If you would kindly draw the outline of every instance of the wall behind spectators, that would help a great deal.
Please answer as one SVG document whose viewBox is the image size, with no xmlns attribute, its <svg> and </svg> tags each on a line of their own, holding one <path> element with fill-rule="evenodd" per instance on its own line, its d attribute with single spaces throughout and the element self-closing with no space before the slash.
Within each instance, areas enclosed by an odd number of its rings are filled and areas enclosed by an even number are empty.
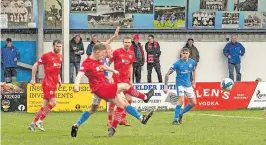
<svg viewBox="0 0 266 145">
<path fill-rule="evenodd" d="M 202 82 L 214 82 L 219 81 L 226 77 L 228 77 L 227 58 L 223 55 L 222 51 L 226 43 L 227 42 L 195 42 L 195 45 L 198 49 L 200 53 L 200 61 L 197 68 L 197 81 Z M 266 53 L 266 49 L 261 46 L 266 46 L 266 42 L 244 42 L 242 43 L 246 50 L 246 54 L 242 58 L 242 69 L 241 67 L 242 75 L 242 81 L 254 81 L 258 77 L 263 78 L 261 79 L 266 80 L 266 70 L 265 63 L 262 59 Z M 181 42 L 159 42 L 160 44 L 162 53 L 161 58 L 161 66 L 162 74 L 164 75 L 175 60 L 176 61 L 179 57 L 179 53 L 181 49 L 185 43 Z M 142 77 L 141 82 L 147 82 L 147 69 L 146 63 L 142 69 Z M 44 44 L 45 52 L 52 51 L 52 42 L 45 42 Z M 118 48 L 122 46 L 122 42 L 114 42 L 111 44 L 114 49 Z M 155 70 L 153 70 L 152 75 L 152 81 L 157 83 L 157 76 Z M 175 82 L 175 73 L 170 78 L 169 82 Z M 88 42 L 84 42 L 84 48 L 87 49 Z M 87 57 L 85 53 L 82 57 L 82 61 Z M 87 79 L 81 79 L 86 81 L 87 83 Z"/>
<path fill-rule="evenodd" d="M 33 65 L 36 61 L 36 42 L 34 41 L 12 41 L 13 45 L 17 48 L 20 53 L 20 58 L 19 62 L 21 62 L 29 65 Z M 24 68 L 22 67 L 18 67 L 17 72 L 17 81 L 19 82 L 23 81 L 30 82 L 31 78 L 31 69 Z M 4 78 L 3 67 L 1 67 L 1 83 L 3 79 Z M 5 41 L 1 41 L 1 48 L 5 45 L 6 45 Z"/>
</svg>

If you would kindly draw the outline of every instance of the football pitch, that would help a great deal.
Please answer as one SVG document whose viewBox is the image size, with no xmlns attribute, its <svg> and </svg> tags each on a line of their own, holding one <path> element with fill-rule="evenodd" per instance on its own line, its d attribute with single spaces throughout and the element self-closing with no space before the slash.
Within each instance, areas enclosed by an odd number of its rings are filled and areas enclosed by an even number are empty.
<svg viewBox="0 0 266 145">
<path fill-rule="evenodd" d="M 99 112 L 90 117 L 80 128 L 76 138 L 72 138 L 70 135 L 71 125 L 76 122 L 82 113 L 80 112 L 50 113 L 44 122 L 44 126 L 47 132 L 42 132 L 38 130 L 34 132 L 29 131 L 27 128 L 34 116 L 34 114 L 26 113 L 25 112 L 7 113 L 2 112 L 1 123 L 1 139 L 2 145 L 83 145 L 87 144 L 96 145 L 170 145 L 238 145 L 266 145 L 266 120 L 263 116 L 263 110 L 236 110 L 234 111 L 192 111 L 186 114 L 183 118 L 183 124 L 179 125 L 172 125 L 173 111 L 163 112 L 156 112 L 147 125 L 143 125 L 137 120 L 128 115 L 127 119 L 131 125 L 130 127 L 123 126 L 119 126 L 114 136 L 109 138 L 107 135 L 107 112 Z"/>
</svg>

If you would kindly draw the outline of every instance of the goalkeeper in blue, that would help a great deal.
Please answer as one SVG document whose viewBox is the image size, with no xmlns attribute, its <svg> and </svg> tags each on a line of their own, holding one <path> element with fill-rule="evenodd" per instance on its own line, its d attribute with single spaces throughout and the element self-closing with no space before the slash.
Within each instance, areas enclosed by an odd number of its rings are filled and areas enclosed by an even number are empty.
<svg viewBox="0 0 266 145">
<path fill-rule="evenodd" d="M 188 48 L 183 48 L 181 51 L 181 58 L 176 61 L 168 71 L 165 76 L 165 82 L 164 93 L 166 94 L 168 91 L 168 80 L 170 75 L 175 71 L 176 73 L 176 83 L 177 95 L 178 99 L 176 108 L 175 109 L 173 125 L 183 124 L 182 123 L 182 119 L 184 114 L 192 109 L 196 104 L 196 96 L 194 92 L 195 84 L 196 72 L 195 74 L 196 65 L 195 61 L 193 59 L 189 58 L 190 52 Z M 190 103 L 186 105 L 182 111 L 181 107 L 184 103 L 184 96 L 186 96 Z"/>
</svg>

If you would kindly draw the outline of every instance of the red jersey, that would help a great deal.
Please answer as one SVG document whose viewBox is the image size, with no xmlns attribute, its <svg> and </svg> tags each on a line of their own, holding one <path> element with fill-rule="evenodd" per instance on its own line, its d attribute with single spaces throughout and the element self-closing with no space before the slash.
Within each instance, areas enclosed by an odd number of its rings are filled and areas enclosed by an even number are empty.
<svg viewBox="0 0 266 145">
<path fill-rule="evenodd" d="M 87 77 L 89 80 L 89 84 L 93 94 L 102 84 L 106 83 L 106 79 L 104 73 L 104 67 L 103 69 L 104 64 L 103 61 L 95 60 L 94 60 L 89 57 L 87 57 L 87 58 L 82 64 L 79 71 L 82 72 L 84 72 Z"/>
<path fill-rule="evenodd" d="M 39 64 L 43 64 L 44 66 L 44 70 L 45 76 L 42 82 L 43 85 L 52 87 L 56 87 L 57 84 L 59 80 L 58 76 L 60 72 L 62 63 L 62 55 L 60 54 L 56 54 L 53 52 L 50 52 L 43 54 L 37 63 Z"/>
<path fill-rule="evenodd" d="M 130 67 L 135 61 L 134 52 L 130 50 L 126 51 L 122 48 L 118 48 L 120 49 L 115 50 L 112 55 L 109 61 L 112 62 L 114 62 L 114 69 L 118 71 L 119 73 L 119 79 L 123 82 L 129 82 L 129 73 Z M 113 75 L 115 79 L 118 76 L 114 75 Z"/>
</svg>

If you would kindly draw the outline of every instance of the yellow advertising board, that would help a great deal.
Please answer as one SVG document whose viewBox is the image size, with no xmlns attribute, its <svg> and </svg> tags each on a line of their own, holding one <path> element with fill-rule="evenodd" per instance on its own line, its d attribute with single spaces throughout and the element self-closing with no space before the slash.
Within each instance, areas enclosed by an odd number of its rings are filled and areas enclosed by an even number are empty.
<svg viewBox="0 0 266 145">
<path fill-rule="evenodd" d="M 88 84 L 80 84 L 80 91 L 77 93 L 74 92 L 74 84 L 62 84 L 62 85 L 59 89 L 59 86 L 56 91 L 56 100 L 57 104 L 55 108 L 52 109 L 52 111 L 84 111 L 90 108 L 91 107 L 93 94 L 92 94 Z M 38 111 L 42 105 L 43 99 L 43 95 L 42 88 L 41 84 L 35 84 L 37 85 L 33 86 L 30 84 L 28 84 L 27 89 L 27 112 L 33 113 Z M 105 110 L 106 108 L 106 101 L 102 99 L 98 110 Z"/>
</svg>

